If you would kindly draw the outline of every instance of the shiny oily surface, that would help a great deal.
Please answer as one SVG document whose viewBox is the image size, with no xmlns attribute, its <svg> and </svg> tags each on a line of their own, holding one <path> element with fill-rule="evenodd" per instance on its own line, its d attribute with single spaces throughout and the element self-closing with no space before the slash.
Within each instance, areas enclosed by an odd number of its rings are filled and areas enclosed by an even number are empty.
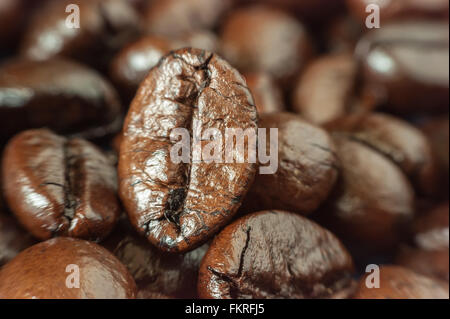
<svg viewBox="0 0 450 319">
<path fill-rule="evenodd" d="M 74 2 L 70 0 L 50 0 L 37 9 L 25 33 L 21 47 L 21 54 L 29 59 L 41 61 L 60 56 L 70 57 L 91 64 L 96 67 L 102 66 L 115 49 L 116 50 L 135 37 L 139 29 L 139 16 L 128 2 L 123 0 L 77 0 L 80 16 L 80 28 L 66 28 L 66 21 L 70 13 L 66 13 L 66 7 Z"/>
<path fill-rule="evenodd" d="M 310 55 L 310 45 L 306 31 L 302 25 L 291 16 L 279 10 L 264 6 L 252 6 L 236 10 L 228 16 L 223 26 L 221 35 L 222 45 L 222 54 L 231 64 L 243 72 L 256 72 L 261 71 L 269 73 L 277 80 L 281 79 L 286 80 L 296 75 L 305 64 Z"/>
<path fill-rule="evenodd" d="M 39 62 L 18 59 L 3 63 L 0 67 L 0 140 L 5 140 L 22 130 L 33 128 L 47 127 L 59 133 L 78 135 L 89 138 L 100 137 L 118 129 L 120 121 L 120 104 L 116 93 L 112 86 L 96 72 L 79 64 L 64 59 L 54 59 L 50 61 Z"/>
<path fill-rule="evenodd" d="M 380 288 L 367 288 L 365 276 L 360 281 L 359 287 L 354 297 L 356 299 L 449 299 L 449 287 L 447 283 L 420 275 L 412 271 L 402 267 L 386 265 L 380 268 Z"/>
<path fill-rule="evenodd" d="M 220 163 L 190 160 L 186 163 L 175 164 L 170 154 L 174 143 L 169 140 L 172 130 L 176 128 L 184 128 L 189 131 L 189 135 L 203 133 L 209 128 L 217 128 L 224 137 L 226 128 L 238 128 L 256 133 L 257 127 L 257 113 L 250 93 L 242 76 L 226 62 L 215 54 L 195 49 L 183 49 L 171 53 L 163 58 L 157 67 L 152 70 L 142 84 L 131 106 L 124 125 L 124 136 L 121 146 L 119 162 L 120 196 L 133 225 L 155 245 L 163 250 L 180 252 L 191 250 L 205 242 L 233 217 L 253 180 L 256 168 L 253 163 Z M 223 148 L 214 155 L 220 155 L 224 160 L 225 138 L 216 140 Z M 235 148 L 231 154 L 238 155 Z"/>
<path fill-rule="evenodd" d="M 14 219 L 13 217 L 9 216 L 2 212 L 0 212 L 0 267 L 7 263 L 23 250 L 34 244 L 36 242 L 31 235 L 26 232 Z"/>
<path fill-rule="evenodd" d="M 56 135 L 50 131 L 43 129 L 25 131 L 13 138 L 5 149 L 2 166 L 2 182 L 6 199 L 10 208 L 22 225 L 36 237 L 42 239 L 47 239 L 54 236 L 66 236 L 97 240 L 103 238 L 110 232 L 117 221 L 120 210 L 119 202 L 117 196 L 117 178 L 115 170 L 101 150 L 92 144 L 82 139 L 69 139 Z"/>
<path fill-rule="evenodd" d="M 173 298 L 196 298 L 197 294 L 196 287 L 200 263 L 208 248 L 206 244 L 192 251 L 182 254 L 177 254 L 162 252 L 154 246 L 149 243 L 145 238 L 138 235 L 127 220 L 121 220 L 118 226 L 107 240 L 101 244 L 109 249 L 127 268 L 135 280 L 139 291 L 138 298 L 147 299 L 159 298 L 158 295 L 170 296 Z"/>
<path fill-rule="evenodd" d="M 362 143 L 336 133 L 333 137 L 337 150 L 337 155 L 341 163 L 340 177 L 332 194 L 326 204 L 315 217 L 321 225 L 328 228 L 340 238 L 353 244 L 362 246 L 365 252 L 388 251 L 396 246 L 404 234 L 405 224 L 412 219 L 414 211 L 414 193 L 412 187 L 406 177 L 400 169 L 386 157 Z"/>
<path fill-rule="evenodd" d="M 153 0 L 148 7 L 144 15 L 143 22 L 144 28 L 147 33 L 169 36 L 179 36 L 187 32 L 191 32 L 200 29 L 212 28 L 216 26 L 224 14 L 229 8 L 231 4 L 231 0 Z"/>
<path fill-rule="evenodd" d="M 282 92 L 280 88 L 273 78 L 269 74 L 262 72 L 245 73 L 244 75 L 248 86 L 254 98 L 256 107 L 259 115 L 260 114 L 276 112 L 281 112 L 285 110 Z"/>
<path fill-rule="evenodd" d="M 5 299 L 121 299 L 136 298 L 136 285 L 125 267 L 110 252 L 94 243 L 82 240 L 70 238 L 54 238 L 31 247 L 25 250 L 0 270 L 0 298 Z M 70 285 L 74 283 L 70 276 L 74 271 L 71 265 L 78 265 L 80 278 L 78 289 L 68 288 L 66 282 Z"/>
<path fill-rule="evenodd" d="M 448 22 L 420 21 L 399 22 L 388 24 L 384 24 L 382 28 L 369 32 L 359 41 L 356 51 L 356 55 L 361 64 L 361 75 L 367 89 L 377 96 L 377 103 L 397 112 L 407 112 L 421 110 L 428 112 L 448 109 L 449 99 L 449 27 Z"/>
<path fill-rule="evenodd" d="M 274 113 L 261 115 L 259 127 L 266 128 L 267 140 L 266 155 L 270 152 L 270 145 L 269 128 L 278 128 L 278 170 L 273 174 L 257 174 L 248 196 L 245 200 L 243 206 L 250 205 L 246 210 L 282 209 L 304 214 L 310 213 L 316 210 L 327 197 L 335 184 L 339 173 L 339 161 L 336 155 L 336 150 L 330 135 L 322 128 L 309 124 L 300 117 L 290 113 Z M 261 162 L 260 166 L 268 165 Z"/>
<path fill-rule="evenodd" d="M 353 266 L 351 256 L 337 238 L 325 229 L 303 217 L 291 213 L 279 211 L 265 211 L 246 216 L 229 225 L 215 238 L 201 264 L 199 275 L 198 291 L 201 298 L 231 299 L 268 298 L 331 298 L 339 296 L 343 297 L 351 292 Z"/>
<path fill-rule="evenodd" d="M 432 148 L 431 144 L 425 135 L 417 128 L 405 121 L 390 115 L 381 113 L 369 113 L 362 116 L 351 116 L 344 118 L 339 122 L 335 122 L 331 129 L 335 131 L 347 132 L 351 138 L 371 147 L 387 157 L 397 164 L 411 180 L 417 188 L 423 194 L 434 194 L 439 186 L 438 179 L 439 169 Z"/>
</svg>

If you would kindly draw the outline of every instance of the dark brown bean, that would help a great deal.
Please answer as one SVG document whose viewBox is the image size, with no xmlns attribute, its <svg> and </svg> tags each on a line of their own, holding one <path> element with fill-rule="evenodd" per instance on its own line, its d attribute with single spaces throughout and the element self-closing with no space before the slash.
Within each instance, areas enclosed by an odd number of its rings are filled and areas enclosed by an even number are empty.
<svg viewBox="0 0 450 319">
<path fill-rule="evenodd" d="M 136 285 L 125 267 L 110 253 L 105 249 L 91 242 L 70 238 L 54 238 L 30 247 L 21 253 L 9 263 L 0 270 L 0 298 L 5 299 L 113 299 L 136 298 Z M 75 284 L 78 280 L 69 276 L 79 274 L 79 289 L 66 284 Z"/>
<path fill-rule="evenodd" d="M 199 276 L 198 290 L 200 298 L 216 298 L 220 299 L 239 298 L 289 298 L 293 299 L 304 298 L 332 298 L 337 295 L 343 296 L 351 294 L 353 265 L 351 257 L 343 246 L 335 236 L 315 223 L 295 214 L 279 211 L 266 211 L 249 215 L 236 221 L 227 227 L 215 238 L 201 264 Z"/>
<path fill-rule="evenodd" d="M 355 299 L 448 299 L 449 295 L 448 284 L 415 273 L 403 267 L 385 265 L 380 268 L 380 284 L 379 288 L 368 288 L 366 284 L 366 279 L 368 275 L 361 279 L 358 290 L 355 295 Z"/>
<path fill-rule="evenodd" d="M 109 83 L 93 70 L 67 60 L 55 59 L 50 61 L 40 62 L 35 62 L 23 60 L 14 60 L 0 66 L 0 140 L 6 140 L 22 130 L 33 128 L 47 127 L 59 133 L 76 135 L 88 138 L 98 138 L 118 131 L 121 123 L 120 104 L 116 93 Z"/>
<path fill-rule="evenodd" d="M 124 125 L 124 136 L 121 146 L 119 163 L 120 195 L 133 225 L 155 245 L 164 250 L 171 251 L 184 251 L 191 250 L 205 242 L 233 217 L 254 178 L 256 165 L 248 162 L 240 163 L 193 162 L 193 158 L 189 156 L 189 163 L 175 163 L 171 155 L 171 151 L 174 143 L 170 141 L 170 134 L 174 128 L 187 129 L 191 137 L 210 128 L 217 128 L 224 137 L 226 128 L 238 128 L 256 135 L 257 127 L 257 113 L 250 93 L 242 76 L 226 62 L 215 54 L 195 49 L 183 49 L 171 53 L 162 59 L 158 66 L 152 70 L 142 84 L 131 106 Z M 223 137 L 219 142 L 223 151 L 226 148 Z M 230 155 L 238 155 L 235 148 Z M 249 142 L 250 151 L 254 150 Z M 224 157 L 222 152 L 218 156 Z"/>
<path fill-rule="evenodd" d="M 269 74 L 261 72 L 250 73 L 244 74 L 245 79 L 246 77 L 247 84 L 254 98 L 256 107 L 259 114 L 269 113 L 276 112 L 280 112 L 285 110 L 283 99 L 282 92 L 280 88 L 274 80 Z"/>
<path fill-rule="evenodd" d="M 4 192 L 8 205 L 24 227 L 39 239 L 47 239 L 53 236 L 67 236 L 98 240 L 104 237 L 110 232 L 117 221 L 120 210 L 117 194 L 117 179 L 115 170 L 103 153 L 92 144 L 82 139 L 67 139 L 54 134 L 47 130 L 28 130 L 14 137 L 6 147 L 2 164 Z"/>
</svg>

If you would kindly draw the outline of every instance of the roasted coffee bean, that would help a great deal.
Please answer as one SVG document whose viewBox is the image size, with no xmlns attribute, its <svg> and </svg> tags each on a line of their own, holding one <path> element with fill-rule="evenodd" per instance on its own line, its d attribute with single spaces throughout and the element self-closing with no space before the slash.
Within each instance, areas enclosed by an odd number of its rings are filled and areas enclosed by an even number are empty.
<svg viewBox="0 0 450 319">
<path fill-rule="evenodd" d="M 334 141 L 337 147 L 337 154 L 341 164 L 341 174 L 332 196 L 316 217 L 320 224 L 328 228 L 338 236 L 354 246 L 356 252 L 362 247 L 363 251 L 368 254 L 382 251 L 387 253 L 397 245 L 404 235 L 405 224 L 413 217 L 414 209 L 414 195 L 413 190 L 405 175 L 395 164 L 378 152 L 360 142 L 344 136 L 334 135 Z"/>
<path fill-rule="evenodd" d="M 77 0 L 75 4 L 79 6 L 80 24 L 79 28 L 68 28 L 66 24 L 69 15 L 66 11 L 67 6 L 74 2 L 70 0 L 50 0 L 36 11 L 34 16 L 29 25 L 22 43 L 21 52 L 24 56 L 34 60 L 45 60 L 60 56 L 70 57 L 90 64 L 101 70 L 106 65 L 113 52 L 138 35 L 139 27 L 139 18 L 133 7 L 126 0 Z"/>
<path fill-rule="evenodd" d="M 136 298 L 136 286 L 131 276 L 124 265 L 105 249 L 91 242 L 70 238 L 54 238 L 31 247 L 25 250 L 0 270 L 0 298 L 6 299 L 113 299 Z M 79 289 L 71 285 L 79 284 Z"/>
<path fill-rule="evenodd" d="M 335 147 L 328 133 L 324 130 L 310 124 L 293 114 L 287 113 L 274 113 L 261 115 L 259 126 L 266 129 L 266 134 L 270 134 L 269 128 L 278 128 L 278 166 L 276 172 L 272 174 L 257 174 L 255 180 L 243 205 L 245 210 L 282 209 L 305 214 L 315 211 L 327 197 L 333 188 L 338 176 L 339 164 L 335 151 Z M 271 140 L 266 136 L 267 146 L 266 154 L 270 154 Z"/>
<path fill-rule="evenodd" d="M 409 113 L 413 111 L 420 111 L 431 112 L 441 110 L 448 110 L 449 102 L 449 27 L 448 22 L 415 21 L 389 24 L 383 24 L 383 27 L 369 33 L 361 39 L 357 47 L 357 55 L 361 65 L 361 75 L 365 86 L 377 96 L 377 104 L 384 106 L 390 110 Z"/>
<path fill-rule="evenodd" d="M 340 54 L 321 57 L 311 62 L 297 81 L 292 96 L 292 107 L 294 111 L 310 122 L 315 124 L 322 125 L 335 121 L 349 114 L 363 114 L 369 111 L 372 106 L 369 99 L 364 97 L 358 90 L 356 83 L 356 79 L 357 65 L 351 54 Z"/>
<path fill-rule="evenodd" d="M 397 263 L 403 266 L 411 269 L 420 274 L 444 280 L 449 281 L 449 205 L 448 202 L 439 206 L 433 210 L 419 217 L 413 224 L 413 247 L 406 246 L 402 248 L 396 259 Z"/>
<path fill-rule="evenodd" d="M 154 0 L 148 7 L 145 13 L 143 22 L 145 30 L 149 33 L 170 36 L 179 36 L 187 32 L 191 32 L 200 29 L 212 28 L 216 26 L 225 12 L 230 8 L 231 0 Z"/>
<path fill-rule="evenodd" d="M 169 296 L 173 298 L 196 298 L 197 294 L 196 290 L 198 274 L 200 263 L 208 248 L 206 244 L 190 252 L 183 254 L 175 254 L 162 252 L 154 246 L 149 243 L 147 239 L 138 235 L 126 219 L 123 219 L 111 235 L 103 244 L 107 248 L 126 266 L 135 280 L 139 291 L 138 298 L 153 299 L 160 295 Z"/>
<path fill-rule="evenodd" d="M 50 61 L 40 62 L 35 62 L 23 60 L 14 60 L 0 66 L 0 140 L 8 139 L 18 132 L 31 128 L 47 127 L 59 133 L 66 134 L 74 134 L 82 137 L 91 138 L 102 137 L 118 130 L 121 123 L 120 104 L 116 93 L 110 84 L 94 71 L 75 63 L 65 60 L 55 59 Z"/>
<path fill-rule="evenodd" d="M 13 218 L 9 216 L 2 212 L 0 212 L 0 268 L 12 259 L 19 253 L 26 248 L 32 245 L 36 242 L 28 233 L 23 230 Z"/>
<path fill-rule="evenodd" d="M 127 102 L 132 100 L 140 84 L 152 68 L 157 65 L 160 59 L 171 51 L 177 49 L 185 47 L 193 47 L 214 52 L 217 49 L 214 43 L 215 39 L 214 36 L 207 32 L 196 32 L 183 35 L 184 36 L 174 40 L 159 36 L 147 36 L 136 41 L 123 48 L 113 60 L 110 70 L 111 77 L 116 85 L 120 88 L 124 97 Z"/>
<path fill-rule="evenodd" d="M 261 72 L 250 73 L 244 74 L 245 79 L 246 77 L 247 84 L 254 98 L 256 107 L 259 114 L 269 113 L 276 112 L 280 112 L 285 110 L 282 94 L 282 91 L 274 80 L 269 74 Z"/>
<path fill-rule="evenodd" d="M 279 211 L 265 211 L 246 216 L 234 222 L 217 235 L 212 243 L 201 264 L 199 275 L 198 292 L 201 298 L 231 299 L 250 298 L 330 298 L 347 296 L 351 293 L 353 265 L 351 256 L 337 238 L 325 229 L 303 217 L 291 213 Z"/>
<path fill-rule="evenodd" d="M 369 4 L 374 4 L 378 6 L 380 10 L 380 16 L 381 22 L 386 22 L 396 20 L 426 18 L 448 19 L 449 15 L 449 0 L 389 0 L 347 0 L 347 4 L 351 12 L 361 23 L 365 23 L 368 15 L 369 14 L 366 9 Z"/>
<path fill-rule="evenodd" d="M 343 119 L 339 123 L 335 122 L 333 126 L 333 131 L 347 132 L 351 138 L 369 146 L 386 156 L 399 166 L 411 180 L 421 193 L 429 195 L 435 194 L 438 187 L 439 187 L 438 178 L 439 171 L 431 145 L 426 136 L 418 129 L 407 122 L 393 116 L 387 114 L 377 113 L 371 113 L 363 116 L 350 116 Z"/>
<path fill-rule="evenodd" d="M 17 35 L 24 17 L 24 0 L 2 0 L 0 3 L 0 48 L 4 49 L 8 47 Z"/>
<path fill-rule="evenodd" d="M 361 279 L 358 290 L 354 297 L 357 299 L 449 299 L 449 290 L 448 283 L 436 280 L 417 274 L 414 272 L 402 267 L 385 265 L 381 267 L 379 272 L 380 276 L 379 288 L 368 287 L 367 281 L 371 279 L 367 275 Z"/>
<path fill-rule="evenodd" d="M 224 24 L 221 38 L 222 42 L 222 53 L 229 62 L 243 72 L 267 72 L 276 79 L 288 80 L 298 73 L 310 56 L 311 46 L 304 27 L 299 22 L 289 15 L 281 11 L 266 6 L 253 6 L 235 11 L 227 18 Z"/>
<path fill-rule="evenodd" d="M 56 135 L 50 131 L 42 129 L 25 131 L 13 138 L 5 149 L 2 166 L 5 197 L 10 208 L 24 227 L 39 239 L 47 239 L 53 236 L 66 236 L 97 240 L 103 238 L 110 232 L 117 221 L 120 210 L 117 194 L 117 179 L 115 170 L 103 153 L 91 143 L 81 139 L 69 139 Z"/>
<path fill-rule="evenodd" d="M 257 113 L 250 93 L 242 76 L 226 62 L 215 54 L 196 49 L 182 49 L 165 56 L 142 83 L 128 113 L 124 127 L 124 136 L 121 146 L 119 162 L 120 195 L 133 225 L 155 245 L 163 250 L 180 252 L 190 250 L 204 243 L 233 217 L 254 178 L 256 165 L 247 160 L 242 163 L 225 163 L 225 139 L 212 138 L 221 146 L 220 154 L 213 154 L 221 158 L 219 162 L 200 161 L 189 152 L 189 162 L 176 163 L 172 155 L 175 141 L 170 138 L 173 129 L 184 129 L 189 131 L 190 138 L 198 140 L 200 132 L 204 137 L 205 130 L 212 128 L 219 129 L 223 138 L 227 128 L 240 129 L 255 134 L 257 130 Z M 227 156 L 242 156 L 236 148 L 228 152 Z M 252 143 L 248 143 L 248 152 L 255 151 Z M 189 145 L 190 150 L 197 145 Z"/>
</svg>

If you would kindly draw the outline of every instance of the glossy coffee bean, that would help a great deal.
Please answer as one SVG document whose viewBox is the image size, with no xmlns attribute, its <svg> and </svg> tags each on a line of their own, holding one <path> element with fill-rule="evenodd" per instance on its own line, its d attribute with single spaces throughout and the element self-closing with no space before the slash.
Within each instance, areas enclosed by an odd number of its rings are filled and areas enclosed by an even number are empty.
<svg viewBox="0 0 450 319">
<path fill-rule="evenodd" d="M 199 274 L 198 290 L 200 298 L 233 299 L 266 298 L 285 298 L 289 299 L 308 298 L 330 298 L 348 295 L 351 291 L 353 266 L 351 257 L 345 248 L 335 236 L 315 223 L 295 214 L 279 211 L 265 211 L 243 217 L 225 228 L 220 234 L 216 236 L 202 262 Z"/>
<path fill-rule="evenodd" d="M 359 287 L 354 297 L 356 299 L 449 299 L 449 288 L 447 283 L 435 280 L 418 274 L 405 268 L 396 266 L 391 266 L 387 265 L 380 268 L 380 277 L 379 288 L 368 288 L 366 282 L 372 280 L 369 278 L 363 277 L 360 282 Z"/>
<path fill-rule="evenodd" d="M 302 68 L 310 56 L 311 46 L 305 28 L 295 19 L 288 14 L 270 7 L 260 6 L 253 6 L 234 11 L 226 20 L 223 25 L 221 38 L 222 42 L 222 54 L 231 64 L 243 72 L 267 72 L 276 79 L 288 80 L 297 74 Z"/>
<path fill-rule="evenodd" d="M 59 133 L 76 135 L 88 138 L 96 138 L 104 136 L 118 130 L 120 123 L 120 104 L 116 93 L 110 84 L 98 74 L 90 69 L 67 60 L 55 59 L 50 61 L 40 62 L 35 62 L 23 60 L 13 60 L 0 66 L 0 140 L 8 139 L 18 132 L 31 128 L 47 127 Z"/>
<path fill-rule="evenodd" d="M 208 248 L 208 245 L 204 245 L 190 252 L 183 254 L 175 254 L 162 252 L 154 246 L 149 243 L 147 239 L 138 235 L 127 220 L 123 219 L 112 234 L 103 244 L 106 247 L 125 265 L 135 280 L 139 291 L 138 298 L 149 299 L 159 298 L 158 295 L 169 296 L 173 298 L 196 298 L 197 294 L 196 287 L 200 263 Z"/>
<path fill-rule="evenodd" d="M 292 97 L 292 107 L 294 111 L 310 122 L 321 125 L 331 122 L 352 113 L 357 113 L 365 111 L 369 107 L 364 107 L 359 101 L 356 90 L 356 79 L 357 65 L 351 54 L 340 54 L 321 57 L 311 62 L 306 68 L 304 72 L 299 78 L 295 86 Z"/>
<path fill-rule="evenodd" d="M 266 139 L 267 143 L 266 154 L 270 154 L 270 128 L 278 128 L 278 164 L 276 172 L 272 174 L 257 174 L 254 182 L 244 203 L 244 207 L 249 206 L 246 210 L 277 209 L 282 209 L 305 214 L 315 211 L 323 201 L 327 198 L 337 179 L 339 170 L 339 165 L 334 144 L 326 131 L 310 124 L 293 114 L 287 113 L 274 113 L 261 115 L 259 127 L 266 129 Z M 260 163 L 260 167 L 268 165 Z"/>
<path fill-rule="evenodd" d="M 448 202 L 430 211 L 416 219 L 412 227 L 413 235 L 413 242 L 411 247 L 403 247 L 396 259 L 397 263 L 403 266 L 411 269 L 418 273 L 443 280 L 449 281 L 449 206 Z"/>
<path fill-rule="evenodd" d="M 351 12 L 361 23 L 365 22 L 368 15 L 366 9 L 369 4 L 376 4 L 380 9 L 380 17 L 382 22 L 386 22 L 396 20 L 410 19 L 412 20 L 420 18 L 444 19 L 448 19 L 449 2 L 446 0 L 369 0 L 347 0 L 347 4 Z"/>
<path fill-rule="evenodd" d="M 54 238 L 31 247 L 25 250 L 0 270 L 0 298 L 5 299 L 116 299 L 135 298 L 136 292 L 136 286 L 131 276 L 124 265 L 105 249 L 91 242 L 70 238 Z M 72 287 L 78 283 L 80 288 Z M 79 274 L 79 280 L 75 277 Z"/>
<path fill-rule="evenodd" d="M 337 149 L 337 155 L 341 163 L 341 174 L 332 196 L 316 217 L 320 223 L 331 230 L 340 238 L 357 247 L 363 247 L 364 253 L 368 254 L 382 251 L 387 253 L 397 245 L 404 235 L 403 231 L 406 223 L 412 219 L 414 211 L 414 195 L 412 187 L 403 172 L 385 156 L 360 142 L 344 136 L 335 135 L 334 139 Z"/>
<path fill-rule="evenodd" d="M 4 49 L 11 45 L 11 41 L 17 41 L 13 38 L 17 37 L 18 32 L 21 27 L 21 23 L 23 19 L 24 15 L 24 0 L 2 0 L 0 3 L 0 48 Z"/>
<path fill-rule="evenodd" d="M 215 54 L 196 49 L 183 49 L 171 53 L 163 58 L 156 68 L 152 70 L 141 85 L 128 113 L 124 126 L 119 162 L 120 196 L 133 225 L 155 245 L 166 251 L 184 251 L 191 250 L 205 242 L 233 217 L 254 178 L 256 165 L 248 162 L 240 163 L 224 163 L 225 159 L 222 152 L 214 154 L 222 157 L 221 163 L 200 161 L 191 158 L 185 163 L 177 163 L 170 153 L 175 144 L 169 140 L 173 129 L 184 129 L 192 139 L 209 128 L 217 128 L 224 137 L 226 128 L 236 128 L 257 133 L 257 113 L 250 93 L 242 76 L 226 62 Z M 213 137 L 225 149 L 225 137 L 220 140 Z M 229 155 L 236 156 L 238 151 L 234 148 Z"/>
<path fill-rule="evenodd" d="M 35 244 L 35 240 L 26 231 L 21 228 L 15 220 L 11 217 L 0 211 L 0 268 L 12 259 L 23 250 L 34 244 Z"/>
<path fill-rule="evenodd" d="M 357 55 L 361 65 L 361 75 L 365 86 L 377 96 L 377 103 L 392 111 L 403 112 L 421 111 L 430 112 L 442 110 L 448 110 L 449 100 L 449 29 L 448 22 L 410 21 L 388 24 L 384 24 L 382 28 L 370 32 L 358 42 Z"/>
<path fill-rule="evenodd" d="M 56 135 L 50 131 L 42 129 L 25 131 L 13 138 L 5 149 L 2 166 L 5 197 L 10 208 L 25 228 L 38 238 L 47 239 L 53 236 L 67 236 L 98 240 L 104 237 L 110 232 L 117 221 L 120 210 L 117 194 L 117 179 L 115 170 L 106 157 L 99 149 L 92 144 L 82 139 L 69 139 Z"/>
<path fill-rule="evenodd" d="M 144 15 L 144 28 L 147 33 L 169 36 L 180 36 L 185 33 L 194 31 L 200 29 L 210 29 L 217 26 L 224 13 L 230 8 L 231 0 L 154 0 L 149 5 Z"/>
<path fill-rule="evenodd" d="M 282 92 L 279 86 L 269 74 L 261 72 L 250 73 L 244 74 L 245 79 L 246 77 L 247 84 L 254 98 L 256 107 L 259 114 L 278 112 L 281 112 L 285 110 L 283 99 Z"/>
<path fill-rule="evenodd" d="M 405 121 L 387 114 L 377 113 L 370 113 L 364 116 L 351 116 L 344 118 L 338 123 L 334 123 L 332 130 L 346 132 L 351 136 L 351 138 L 371 147 L 389 158 L 401 168 L 421 193 L 429 195 L 435 194 L 436 190 L 439 186 L 438 179 L 439 170 L 433 152 L 431 144 L 425 135 L 417 128 Z"/>
<path fill-rule="evenodd" d="M 34 17 L 30 22 L 22 42 L 21 53 L 28 58 L 40 61 L 54 58 L 56 56 L 65 56 L 91 64 L 97 68 L 102 69 L 112 53 L 137 35 L 139 28 L 139 18 L 133 7 L 126 0 L 77 0 L 75 4 L 79 6 L 80 28 L 68 28 L 66 24 L 69 14 L 73 12 L 66 13 L 66 7 L 74 2 L 70 0 L 50 0 L 36 11 Z"/>
</svg>

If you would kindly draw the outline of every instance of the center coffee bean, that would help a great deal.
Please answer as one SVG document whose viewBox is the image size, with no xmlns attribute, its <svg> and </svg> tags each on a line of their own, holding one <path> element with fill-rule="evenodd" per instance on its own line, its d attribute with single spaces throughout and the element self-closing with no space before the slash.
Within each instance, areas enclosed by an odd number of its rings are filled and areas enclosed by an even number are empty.
<svg viewBox="0 0 450 319">
<path fill-rule="evenodd" d="M 82 139 L 69 139 L 56 135 L 49 131 L 44 129 L 25 131 L 12 139 L 5 149 L 2 166 L 3 187 L 8 205 L 24 227 L 39 239 L 47 239 L 53 236 L 68 236 L 96 240 L 100 240 L 110 232 L 118 219 L 120 208 L 117 196 L 117 179 L 115 169 L 110 163 L 105 155 L 94 145 Z"/>
<path fill-rule="evenodd" d="M 227 128 L 247 130 L 256 135 L 257 127 L 257 113 L 250 93 L 242 76 L 226 62 L 215 54 L 196 49 L 182 49 L 165 56 L 142 83 L 128 113 L 124 126 L 119 162 L 120 195 L 133 225 L 155 245 L 166 251 L 184 251 L 191 250 L 203 243 L 229 221 L 235 213 L 253 180 L 256 166 L 248 161 L 240 163 L 195 162 L 192 153 L 193 144 L 189 146 L 189 163 L 175 163 L 171 155 L 174 144 L 170 137 L 173 130 L 179 128 L 188 130 L 190 140 L 201 129 L 201 135 L 209 128 L 217 129 L 224 137 Z M 226 148 L 224 139 L 220 142 L 222 158 Z M 231 154 L 239 155 L 235 148 Z"/>
</svg>

